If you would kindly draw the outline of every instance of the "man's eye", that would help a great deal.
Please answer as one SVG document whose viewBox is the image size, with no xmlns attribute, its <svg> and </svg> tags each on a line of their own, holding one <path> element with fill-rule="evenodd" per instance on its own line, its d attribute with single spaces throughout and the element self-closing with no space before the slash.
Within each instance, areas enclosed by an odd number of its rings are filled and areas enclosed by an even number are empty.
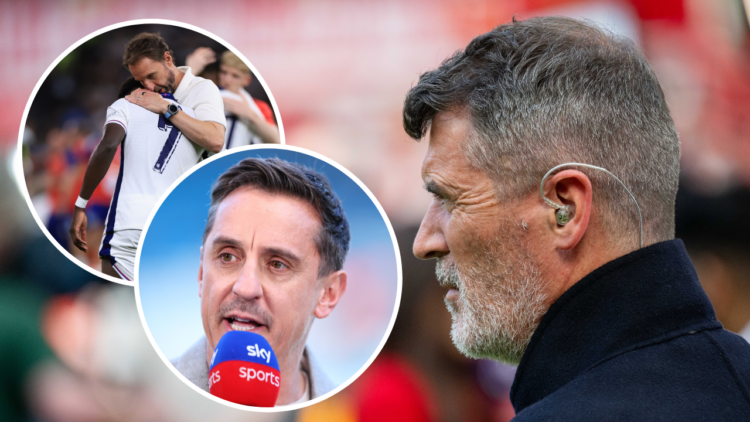
<svg viewBox="0 0 750 422">
<path fill-rule="evenodd" d="M 235 256 L 229 253 L 223 253 L 220 255 L 220 259 L 224 262 L 233 262 L 236 258 Z"/>
<path fill-rule="evenodd" d="M 276 260 L 272 261 L 271 261 L 270 265 L 275 269 L 279 270 L 287 268 L 287 265 L 280 261 Z"/>
<path fill-rule="evenodd" d="M 448 202 L 448 198 L 447 198 L 441 194 L 434 192 L 433 191 L 432 195 L 434 199 L 442 204 Z"/>
</svg>

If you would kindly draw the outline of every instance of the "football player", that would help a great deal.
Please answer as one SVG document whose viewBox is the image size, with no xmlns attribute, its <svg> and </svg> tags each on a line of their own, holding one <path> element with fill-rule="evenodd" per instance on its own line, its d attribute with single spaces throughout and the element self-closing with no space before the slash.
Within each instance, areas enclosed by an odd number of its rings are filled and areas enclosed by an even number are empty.
<svg viewBox="0 0 750 422">
<path fill-rule="evenodd" d="M 103 273 L 129 281 L 134 281 L 135 256 L 141 233 L 148 217 L 160 197 L 174 181 L 201 159 L 204 148 L 186 139 L 178 128 L 164 115 L 151 112 L 128 101 L 123 97 L 143 86 L 131 76 L 120 88 L 117 100 L 108 109 L 102 138 L 90 157 L 74 212 L 70 233 L 75 246 L 85 252 L 89 248 L 86 239 L 87 218 L 85 212 L 86 204 L 94 190 L 104 177 L 119 147 L 121 147 L 121 163 L 115 188 L 105 225 L 105 230 L 99 253 Z M 193 110 L 176 102 L 170 93 L 161 93 L 162 97 L 183 113 L 194 118 L 195 114 Z"/>
<path fill-rule="evenodd" d="M 269 105 L 263 101 L 255 99 L 244 89 L 250 85 L 252 78 L 252 74 L 249 67 L 236 55 L 230 51 L 225 51 L 221 56 L 218 79 L 218 84 L 221 91 L 227 123 L 227 129 L 225 135 L 225 147 L 228 149 L 251 144 L 266 143 L 280 143 L 280 135 L 273 116 L 273 112 Z M 196 74 L 200 74 L 209 64 L 216 62 L 216 54 L 209 47 L 202 47 L 195 50 L 187 59 L 187 64 Z"/>
</svg>

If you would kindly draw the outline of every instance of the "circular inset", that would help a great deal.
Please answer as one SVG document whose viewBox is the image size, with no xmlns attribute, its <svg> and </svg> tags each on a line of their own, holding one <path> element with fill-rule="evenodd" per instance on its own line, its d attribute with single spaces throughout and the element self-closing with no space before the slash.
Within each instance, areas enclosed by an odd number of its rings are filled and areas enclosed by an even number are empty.
<svg viewBox="0 0 750 422">
<path fill-rule="evenodd" d="M 262 79 L 241 53 L 213 34 L 191 25 L 165 20 L 136 20 L 109 26 L 84 37 L 59 56 L 38 82 L 27 104 L 19 134 L 21 180 L 26 184 L 25 196 L 34 217 L 44 233 L 64 255 L 91 273 L 115 282 L 132 285 L 136 251 L 142 229 L 151 210 L 162 194 L 181 174 L 209 154 L 243 143 L 237 137 L 241 135 L 247 142 L 284 139 L 274 100 Z M 262 129 L 257 136 L 249 139 L 248 124 Z M 187 62 L 202 71 L 196 76 L 189 67 L 181 67 Z M 216 83 L 227 87 L 221 91 Z"/>
<path fill-rule="evenodd" d="M 290 410 L 318 402 L 339 391 L 363 373 L 382 348 L 394 323 L 401 292 L 401 269 L 397 242 L 388 218 L 370 191 L 353 175 L 329 159 L 300 148 L 256 146 L 212 158 L 188 174 L 168 194 L 152 217 L 138 251 L 136 295 L 144 326 L 155 348 L 176 374 L 196 390 L 214 399 L 207 391 L 228 377 L 235 382 L 257 382 L 255 370 L 244 363 L 264 364 L 277 358 L 280 371 L 279 405 L 271 410 Z M 229 331 L 251 331 L 267 338 L 271 351 L 255 344 L 242 345 L 239 355 L 219 352 L 221 362 L 239 373 L 214 373 L 216 349 L 222 336 Z M 261 382 L 279 382 L 272 376 L 261 375 Z M 221 400 L 235 408 L 264 409 L 248 407 Z"/>
</svg>

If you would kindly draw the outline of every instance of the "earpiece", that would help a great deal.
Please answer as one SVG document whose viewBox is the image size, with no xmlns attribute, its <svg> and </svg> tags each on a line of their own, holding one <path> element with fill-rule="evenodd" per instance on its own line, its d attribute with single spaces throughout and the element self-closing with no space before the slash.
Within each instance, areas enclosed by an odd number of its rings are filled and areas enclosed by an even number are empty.
<svg viewBox="0 0 750 422">
<path fill-rule="evenodd" d="M 557 224 L 561 226 L 565 225 L 569 222 L 572 217 L 570 207 L 567 205 L 561 205 L 555 212 L 555 216 Z"/>
<path fill-rule="evenodd" d="M 545 196 L 543 187 L 546 180 L 552 173 L 562 167 L 569 166 L 579 166 L 593 169 L 605 172 L 618 181 L 634 201 L 638 211 L 640 228 L 640 247 L 643 248 L 643 229 L 642 216 L 639 204 L 631 192 L 619 178 L 609 171 L 601 167 L 594 166 L 589 164 L 577 163 L 570 162 L 558 165 L 549 170 L 544 176 L 541 181 L 540 188 L 540 192 L 543 199 L 548 205 L 555 209 L 555 219 L 557 224 L 561 226 L 565 225 L 574 217 L 571 208 L 567 205 L 561 205 L 554 202 Z"/>
</svg>

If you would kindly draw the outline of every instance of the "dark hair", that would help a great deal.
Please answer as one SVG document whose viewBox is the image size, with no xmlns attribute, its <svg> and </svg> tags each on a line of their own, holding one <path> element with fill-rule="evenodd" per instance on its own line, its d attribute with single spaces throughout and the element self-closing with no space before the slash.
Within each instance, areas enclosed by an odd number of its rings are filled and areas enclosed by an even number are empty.
<svg viewBox="0 0 750 422">
<path fill-rule="evenodd" d="M 217 179 L 212 188 L 210 209 L 203 237 L 204 244 L 214 223 L 219 205 L 231 192 L 241 187 L 248 186 L 264 190 L 269 193 L 286 195 L 306 201 L 314 207 L 321 219 L 321 230 L 315 240 L 316 247 L 321 260 L 317 276 L 322 277 L 343 268 L 343 263 L 349 246 L 350 236 L 349 225 L 340 201 L 325 176 L 300 164 L 292 163 L 276 158 L 246 158 L 230 168 Z"/>
<path fill-rule="evenodd" d="M 637 198 L 643 211 L 644 233 L 646 244 L 674 237 L 674 206 L 679 174 L 679 145 L 678 136 L 657 78 L 636 46 L 629 39 L 611 34 L 590 24 L 563 17 L 543 17 L 504 24 L 473 39 L 464 51 L 458 51 L 434 70 L 422 74 L 404 101 L 403 123 L 406 133 L 417 140 L 424 137 L 436 113 L 460 109 L 469 115 L 473 131 L 461 146 L 469 162 L 492 177 L 499 193 L 508 197 L 520 197 L 538 190 L 543 175 L 554 166 L 568 162 L 581 162 L 606 168 L 618 176 Z M 615 180 L 606 174 L 573 167 L 586 173 L 594 186 L 594 199 L 607 226 L 618 234 L 612 236 L 633 245 L 638 239 L 638 221 L 636 208 L 629 196 Z"/>
<path fill-rule="evenodd" d="M 148 33 L 142 33 L 137 35 L 128 42 L 123 57 L 123 64 L 126 68 L 137 63 L 140 59 L 145 57 L 157 61 L 164 61 L 164 52 L 168 52 L 174 60 L 174 54 L 160 34 Z"/>
<path fill-rule="evenodd" d="M 144 88 L 142 84 L 133 77 L 131 76 L 122 83 L 119 89 L 117 98 L 120 99 L 128 95 L 133 91 L 139 88 Z"/>
</svg>

